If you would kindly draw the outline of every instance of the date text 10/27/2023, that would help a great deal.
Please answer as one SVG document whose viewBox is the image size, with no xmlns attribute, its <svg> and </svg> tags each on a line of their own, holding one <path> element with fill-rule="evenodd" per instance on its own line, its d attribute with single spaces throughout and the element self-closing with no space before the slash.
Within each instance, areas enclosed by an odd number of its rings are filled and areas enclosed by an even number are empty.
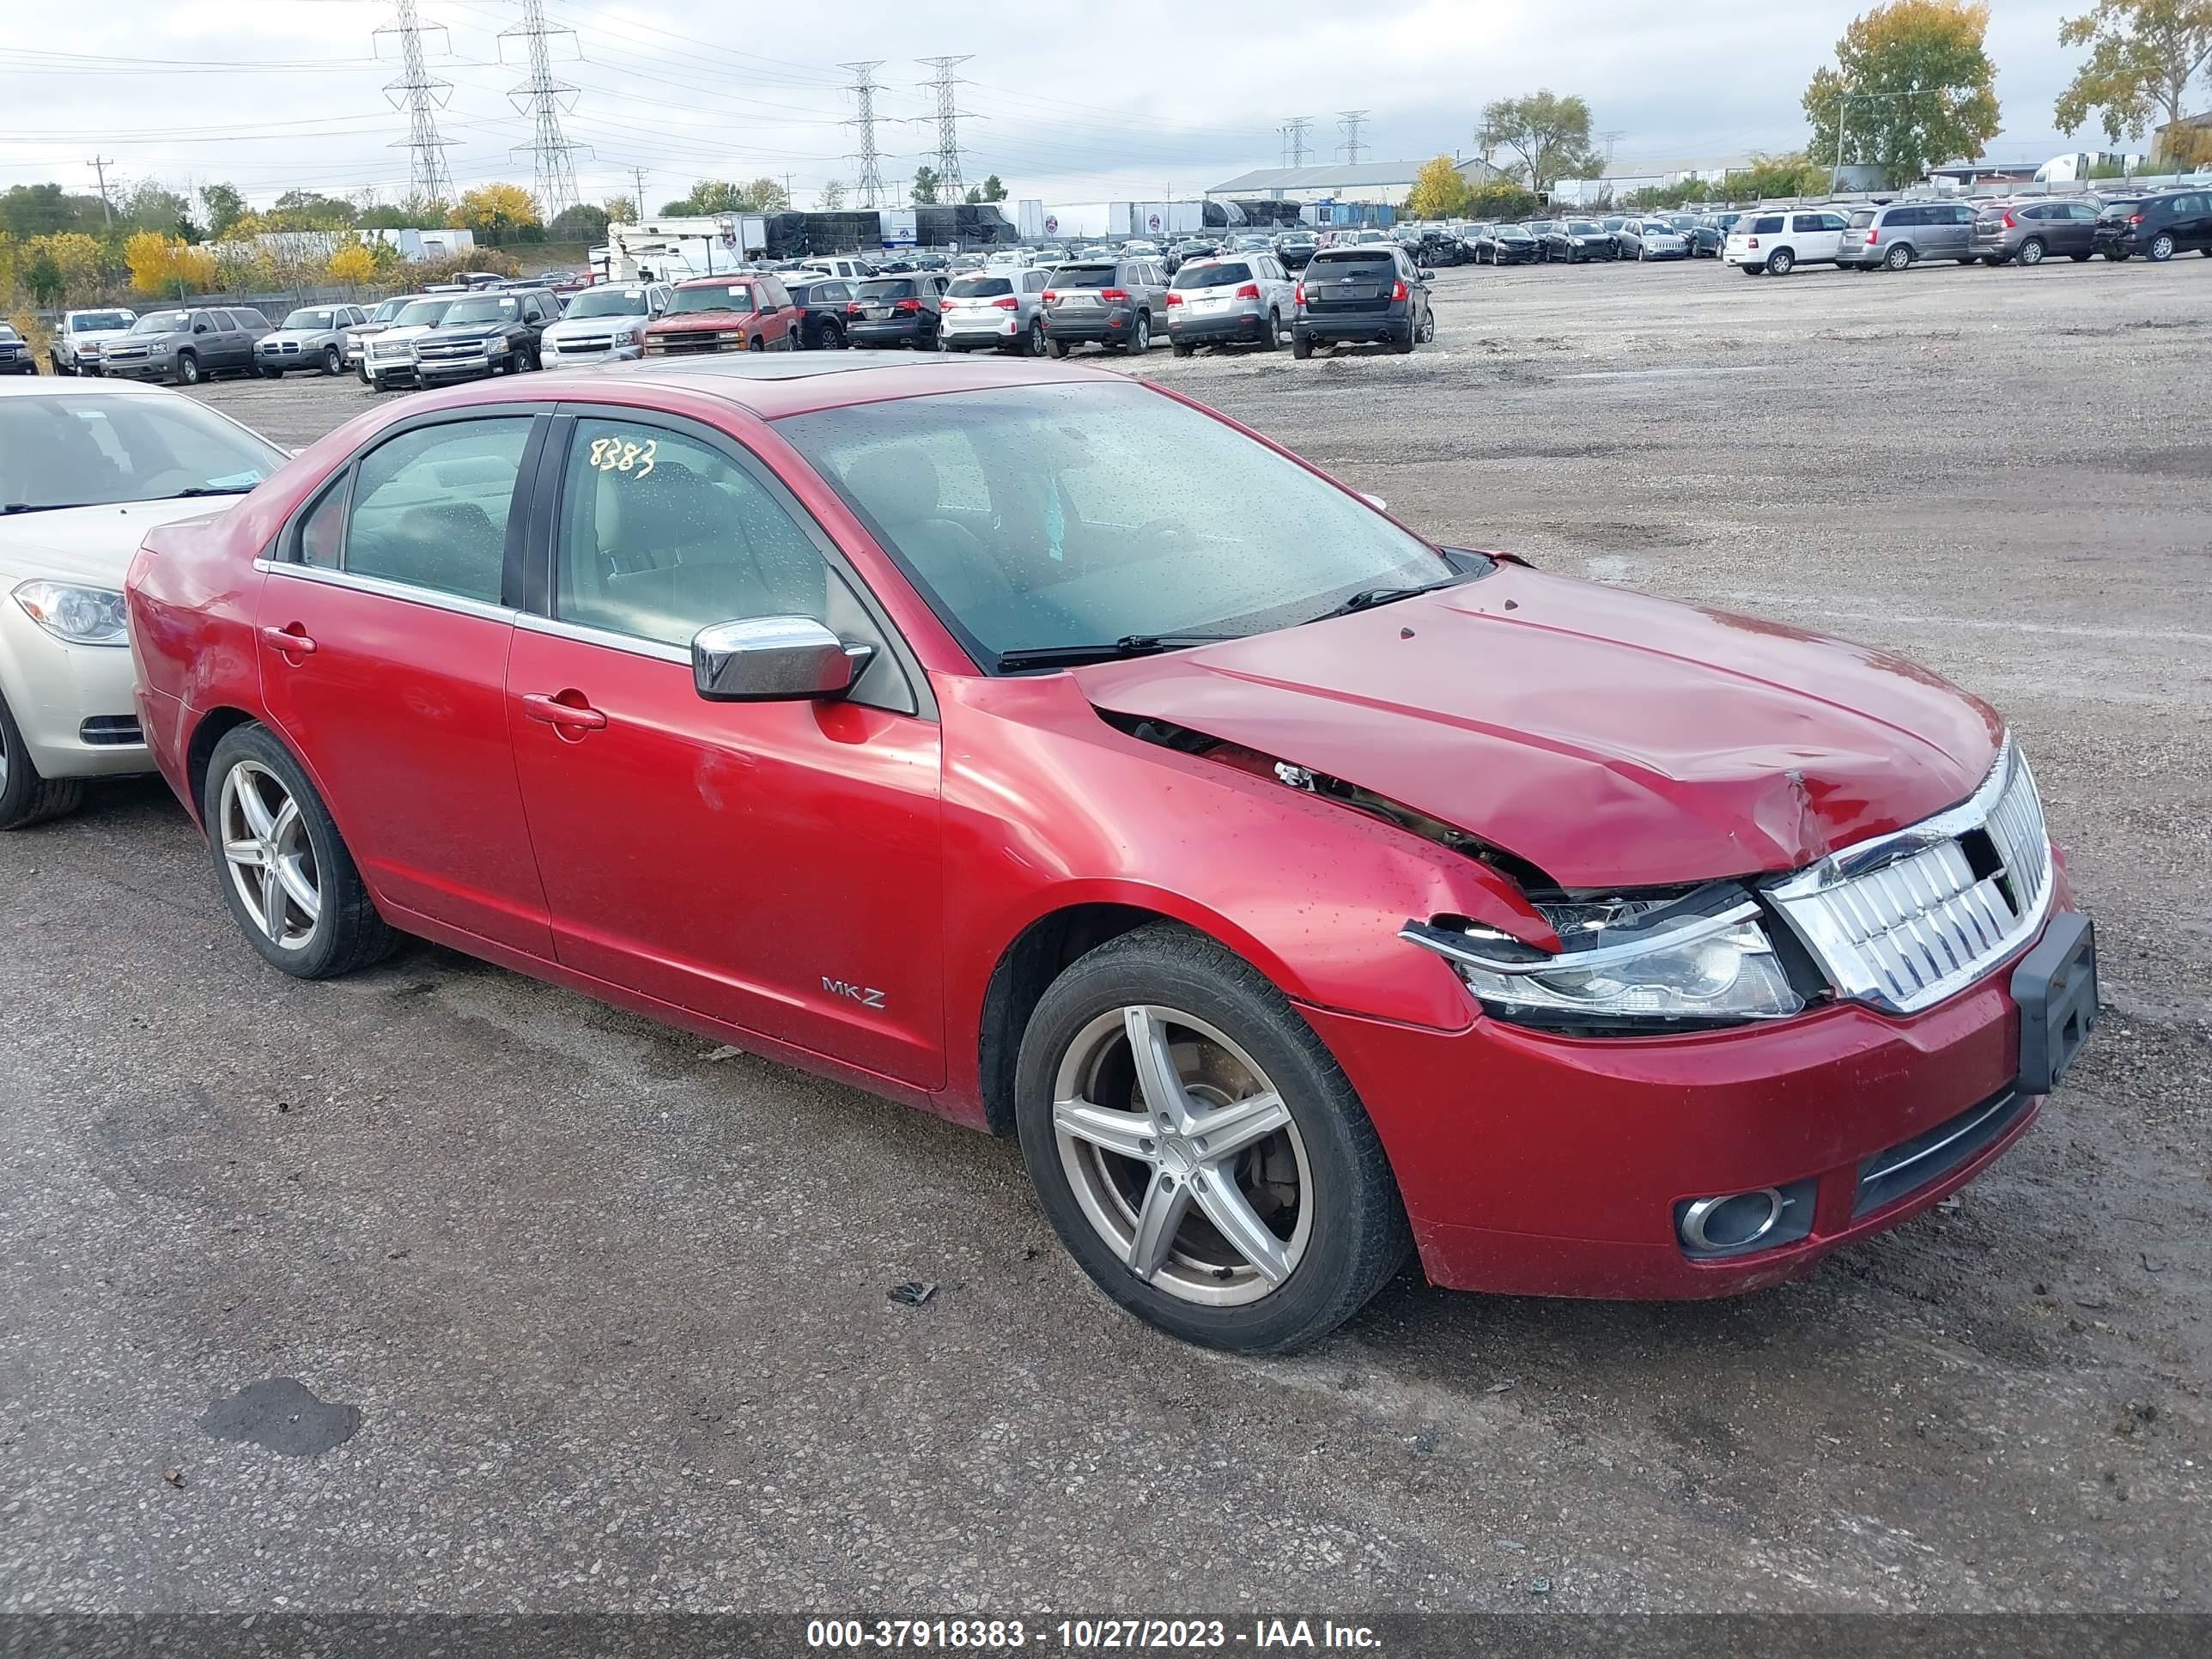
<svg viewBox="0 0 2212 1659">
<path fill-rule="evenodd" d="M 823 1650 L 901 1649 L 1013 1652 L 1030 1647 L 1074 1652 L 1201 1650 L 1239 1647 L 1260 1650 L 1334 1650 L 1375 1651 L 1382 1645 L 1379 1634 L 1370 1626 L 1306 1619 L 1260 1618 L 1234 1626 L 1220 1619 L 1084 1618 L 1048 1620 L 943 1619 L 811 1620 L 805 1632 L 808 1648 Z"/>
</svg>

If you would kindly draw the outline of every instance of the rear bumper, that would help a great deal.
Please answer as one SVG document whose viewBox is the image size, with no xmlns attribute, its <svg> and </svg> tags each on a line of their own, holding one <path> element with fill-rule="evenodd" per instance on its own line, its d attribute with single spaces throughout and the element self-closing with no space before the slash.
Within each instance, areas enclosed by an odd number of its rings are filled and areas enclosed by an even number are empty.
<svg viewBox="0 0 2212 1659">
<path fill-rule="evenodd" d="M 1067 343 L 1115 343 L 1132 337 L 1138 312 L 1132 307 L 1121 307 L 1098 313 L 1083 313 L 1078 318 L 1067 318 L 1059 312 L 1048 310 L 1044 313 L 1048 338 Z"/>
<path fill-rule="evenodd" d="M 1799 1277 L 1832 1250 L 1919 1214 L 1977 1176 L 2027 1131 L 2042 1098 L 2013 1093 L 2020 1070 L 2021 1017 L 2008 989 L 2014 957 L 1966 992 L 1907 1020 L 1847 1004 L 1771 1025 L 1634 1042 L 1565 1039 L 1483 1019 L 1450 1034 L 1307 1008 L 1304 1012 L 1365 1101 L 1393 1164 L 1427 1276 L 1442 1286 L 1505 1293 L 1624 1298 L 1698 1298 L 1739 1293 Z M 1797 1209 L 1788 1242 L 1716 1259 L 1693 1259 L 1676 1236 L 1680 1207 L 1699 1198 L 1782 1188 Z"/>
<path fill-rule="evenodd" d="M 1318 315 L 1303 311 L 1297 314 L 1293 325 L 1294 332 L 1310 339 L 1333 342 L 1378 342 L 1401 338 L 1413 325 L 1407 309 L 1394 303 L 1389 311 Z"/>
<path fill-rule="evenodd" d="M 877 321 L 854 319 L 848 321 L 846 329 L 848 341 L 855 347 L 921 347 L 933 345 L 938 333 L 937 326 L 906 318 L 896 321 Z"/>
<path fill-rule="evenodd" d="M 1188 315 L 1188 307 L 1171 307 L 1168 313 L 1167 331 L 1172 343 L 1192 344 L 1237 343 L 1264 343 L 1268 335 L 1265 312 L 1243 312 L 1212 315 Z"/>
</svg>

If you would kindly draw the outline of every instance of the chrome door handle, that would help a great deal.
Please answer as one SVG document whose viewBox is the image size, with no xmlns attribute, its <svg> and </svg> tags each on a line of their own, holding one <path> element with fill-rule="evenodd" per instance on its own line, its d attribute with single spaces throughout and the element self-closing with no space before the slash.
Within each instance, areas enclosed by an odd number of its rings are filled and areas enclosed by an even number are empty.
<svg viewBox="0 0 2212 1659">
<path fill-rule="evenodd" d="M 521 699 L 526 714 L 532 719 L 563 729 L 577 731 L 600 730 L 607 725 L 606 716 L 601 712 L 586 705 L 581 706 L 562 701 L 555 696 L 544 694 L 525 694 Z"/>
<path fill-rule="evenodd" d="M 261 637 L 265 643 L 283 652 L 305 656 L 313 654 L 318 648 L 315 641 L 305 634 L 284 628 L 269 626 L 260 629 Z"/>
</svg>

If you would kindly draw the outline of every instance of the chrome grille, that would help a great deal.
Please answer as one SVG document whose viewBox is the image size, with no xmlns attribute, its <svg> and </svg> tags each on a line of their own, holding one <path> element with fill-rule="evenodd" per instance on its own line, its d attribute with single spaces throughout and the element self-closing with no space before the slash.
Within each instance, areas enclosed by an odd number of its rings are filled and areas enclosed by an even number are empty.
<svg viewBox="0 0 2212 1659">
<path fill-rule="evenodd" d="M 1828 975 L 1838 994 L 1902 1013 L 1927 1007 L 1970 984 L 2027 940 L 2045 916 L 2053 879 L 2051 854 L 2041 806 L 2028 766 L 2008 738 L 1994 770 L 1970 801 L 1917 825 L 1846 849 L 1770 890 L 1769 897 Z"/>
<path fill-rule="evenodd" d="M 596 354 L 612 349 L 612 337 L 611 333 L 586 337 L 574 337 L 554 342 L 554 349 L 556 354 Z"/>
</svg>

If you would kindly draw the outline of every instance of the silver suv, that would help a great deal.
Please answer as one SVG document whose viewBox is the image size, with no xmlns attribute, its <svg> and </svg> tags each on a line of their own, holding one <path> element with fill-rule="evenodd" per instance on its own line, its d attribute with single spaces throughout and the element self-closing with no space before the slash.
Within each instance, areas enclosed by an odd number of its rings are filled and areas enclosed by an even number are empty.
<svg viewBox="0 0 2212 1659">
<path fill-rule="evenodd" d="M 1219 257 L 1188 259 L 1178 269 L 1166 298 L 1166 323 L 1175 356 L 1188 357 L 1198 345 L 1253 343 L 1271 350 L 1279 347 L 1288 319 L 1296 314 L 1296 283 L 1272 251 L 1260 250 Z"/>
<path fill-rule="evenodd" d="M 127 308 L 115 307 L 65 311 L 57 329 L 50 349 L 50 362 L 56 375 L 99 375 L 100 346 L 128 330 L 137 319 L 137 312 Z"/>
<path fill-rule="evenodd" d="M 571 297 L 558 320 L 544 328 L 540 343 L 541 367 L 555 368 L 640 359 L 643 355 L 644 329 L 665 309 L 673 289 L 665 283 L 598 283 Z"/>
<path fill-rule="evenodd" d="M 1044 356 L 1047 343 L 1042 301 L 1051 273 L 1034 267 L 981 271 L 954 277 L 942 298 L 941 339 L 945 350 L 963 352 L 977 349 L 999 349 L 1033 356 Z"/>
<path fill-rule="evenodd" d="M 299 307 L 289 313 L 276 330 L 262 337 L 256 346 L 256 365 L 265 378 L 281 378 L 287 370 L 315 369 L 330 377 L 341 374 L 347 363 L 348 330 L 366 322 L 368 314 L 362 307 L 351 305 L 325 305 Z"/>
<path fill-rule="evenodd" d="M 256 343 L 271 331 L 264 315 L 251 307 L 200 307 L 151 312 L 140 316 L 124 334 L 110 338 L 102 349 L 101 365 L 104 375 L 170 381 L 190 386 L 220 373 L 254 374 Z"/>
<path fill-rule="evenodd" d="M 1052 356 L 1064 358 L 1073 344 L 1088 342 L 1141 354 L 1149 350 L 1155 325 L 1164 318 L 1167 279 L 1158 265 L 1148 258 L 1074 261 L 1060 266 L 1052 274 L 1043 296 L 1047 342 Z"/>
</svg>

